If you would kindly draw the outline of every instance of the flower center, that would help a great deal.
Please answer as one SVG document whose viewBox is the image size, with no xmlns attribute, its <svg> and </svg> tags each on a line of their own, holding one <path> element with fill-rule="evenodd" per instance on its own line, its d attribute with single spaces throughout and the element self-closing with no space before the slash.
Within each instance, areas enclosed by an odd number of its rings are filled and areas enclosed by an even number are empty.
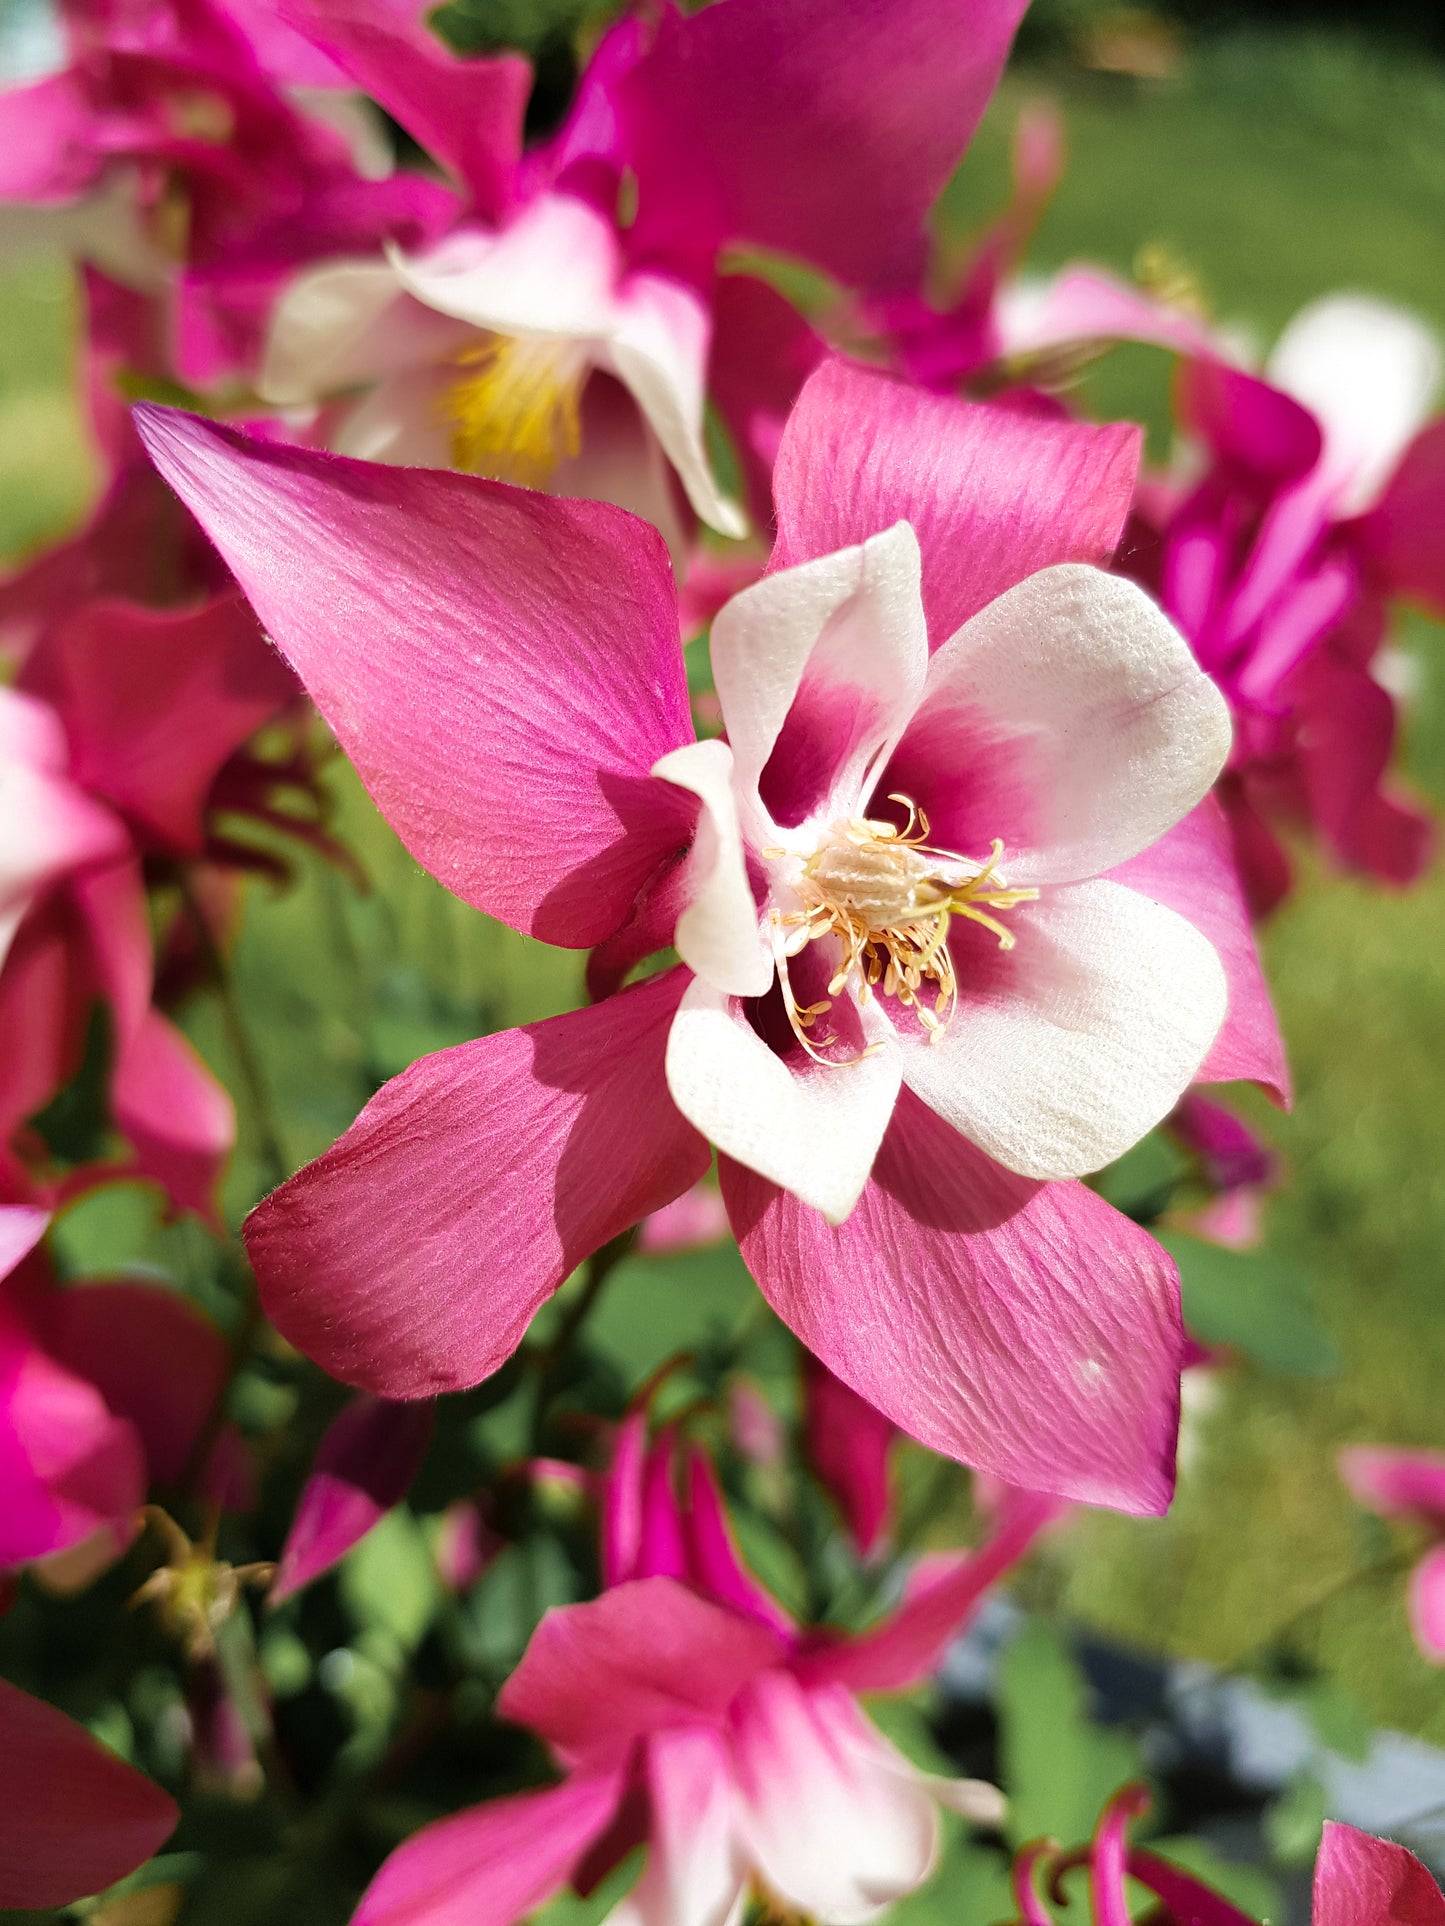
<svg viewBox="0 0 1445 1926">
<path fill-rule="evenodd" d="M 802 906 L 789 914 L 773 909 L 774 949 L 789 1019 L 800 1042 L 820 1062 L 837 1063 L 819 1052 L 835 1038 L 810 1034 L 850 979 L 855 978 L 860 1002 L 867 1003 L 876 987 L 912 1010 L 934 1043 L 946 1031 L 956 1003 L 957 983 L 947 937 L 955 916 L 984 925 L 1008 951 L 1016 937 L 995 915 L 1037 898 L 1036 888 L 1008 888 L 996 874 L 1004 844 L 995 838 L 986 864 L 930 845 L 928 819 L 908 797 L 889 796 L 908 812 L 905 825 L 854 817 L 832 826 L 793 881 Z M 805 1006 L 798 1004 L 789 980 L 788 961 L 811 943 L 829 936 L 838 938 L 842 955 L 822 1001 Z M 769 848 L 764 857 L 781 858 L 789 852 Z"/>
<path fill-rule="evenodd" d="M 531 487 L 545 486 L 561 462 L 580 453 L 580 396 L 587 368 L 585 353 L 576 341 L 493 336 L 460 354 L 456 364 L 464 371 L 445 393 L 444 414 L 452 430 L 453 464 L 462 470 Z"/>
</svg>

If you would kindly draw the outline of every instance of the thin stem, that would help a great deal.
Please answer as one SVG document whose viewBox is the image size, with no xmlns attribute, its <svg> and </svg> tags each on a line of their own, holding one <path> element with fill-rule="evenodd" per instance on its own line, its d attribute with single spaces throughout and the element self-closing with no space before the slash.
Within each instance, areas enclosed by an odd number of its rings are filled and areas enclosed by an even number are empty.
<svg viewBox="0 0 1445 1926">
<path fill-rule="evenodd" d="M 545 1412 L 554 1384 L 583 1326 L 599 1300 L 605 1283 L 617 1265 L 632 1248 L 636 1235 L 634 1226 L 594 1252 L 587 1262 L 582 1286 L 566 1308 L 554 1336 L 537 1354 L 538 1373 L 533 1420 L 533 1442 L 540 1440 Z"/>
</svg>

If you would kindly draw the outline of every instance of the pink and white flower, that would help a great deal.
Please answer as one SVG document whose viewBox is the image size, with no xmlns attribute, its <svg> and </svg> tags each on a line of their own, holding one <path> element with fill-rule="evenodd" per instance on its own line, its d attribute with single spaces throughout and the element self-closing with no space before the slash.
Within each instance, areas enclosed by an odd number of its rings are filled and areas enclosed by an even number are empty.
<svg viewBox="0 0 1445 1926">
<path fill-rule="evenodd" d="M 1181 1339 L 1175 1273 L 1154 1242 L 1076 1182 L 1158 1122 L 1197 1074 L 1283 1083 L 1278 1040 L 1219 823 L 1203 798 L 1228 746 L 1222 701 L 1145 596 L 1103 574 L 1131 494 L 1136 437 L 925 397 L 837 365 L 815 375 L 792 418 L 777 467 L 778 541 L 771 573 L 718 616 L 713 657 L 730 740 L 692 741 L 670 568 L 656 532 L 602 504 L 557 501 L 465 477 L 341 462 L 158 410 L 138 411 L 153 456 L 209 532 L 410 849 L 464 899 L 545 941 L 592 950 L 593 990 L 614 992 L 640 960 L 674 942 L 683 962 L 587 1009 L 425 1059 L 384 1089 L 339 1144 L 252 1215 L 248 1244 L 271 1316 L 335 1375 L 388 1396 L 420 1396 L 479 1381 L 512 1353 L 535 1311 L 587 1254 L 697 1181 L 717 1144 L 725 1199 L 747 1261 L 774 1308 L 839 1377 L 924 1442 L 1024 1487 L 1150 1511 L 1168 1503 Z"/>
<path fill-rule="evenodd" d="M 480 171 L 459 150 L 459 129 L 488 111 L 500 64 L 453 61 L 419 30 L 379 24 L 327 0 L 292 8 L 316 43 L 469 185 L 470 214 L 430 248 L 321 259 L 294 280 L 276 307 L 260 377 L 261 392 L 279 407 L 313 406 L 359 386 L 368 392 L 319 423 L 328 446 L 371 459 L 445 466 L 636 506 L 680 543 L 670 475 L 676 475 L 694 514 L 729 536 L 745 532 L 739 508 L 719 491 L 704 445 L 704 410 L 718 301 L 725 309 L 724 391 L 747 468 L 780 383 L 789 401 L 812 360 L 798 355 L 807 327 L 775 324 L 782 300 L 748 276 L 717 281 L 721 251 L 738 244 L 792 252 L 853 283 L 893 285 L 922 266 L 924 213 L 956 163 L 993 88 L 1022 8 L 1018 0 L 821 0 L 780 11 L 767 0 L 729 0 L 704 12 L 623 19 L 597 48 L 565 127 L 542 147 L 520 154 L 520 105 Z M 775 325 L 746 328 L 746 355 L 729 355 L 739 299 L 754 319 L 761 303 Z"/>
<path fill-rule="evenodd" d="M 643 1420 L 633 1418 L 622 1430 L 604 1511 L 604 1593 L 593 1602 L 549 1611 L 499 1698 L 499 1713 L 544 1738 L 566 1775 L 560 1786 L 497 1801 L 428 1826 L 391 1856 L 362 1899 L 354 1926 L 434 1926 L 467 1916 L 511 1926 L 569 1882 L 590 1890 L 640 1842 L 648 1848 L 643 1876 L 608 1916 L 611 1926 L 700 1926 L 741 1920 L 751 1892 L 827 1926 L 861 1926 L 928 1879 L 938 1858 L 940 1807 L 995 1825 L 1004 1806 L 994 1787 L 922 1774 L 869 1723 L 854 1695 L 902 1690 L 926 1676 L 984 1594 L 1024 1553 L 1051 1508 L 1022 1496 L 979 1552 L 933 1561 L 892 1615 L 855 1637 L 800 1629 L 739 1562 L 709 1462 L 696 1449 L 686 1454 L 683 1503 L 672 1492 L 670 1441 L 646 1452 Z"/>
</svg>

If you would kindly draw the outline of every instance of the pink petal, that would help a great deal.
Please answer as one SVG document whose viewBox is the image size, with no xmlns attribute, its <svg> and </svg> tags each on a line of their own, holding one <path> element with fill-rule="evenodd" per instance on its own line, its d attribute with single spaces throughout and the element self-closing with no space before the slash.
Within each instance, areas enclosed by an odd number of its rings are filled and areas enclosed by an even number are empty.
<svg viewBox="0 0 1445 1926">
<path fill-rule="evenodd" d="M 1445 553 L 1438 538 L 1445 498 L 1445 419 L 1428 425 L 1409 446 L 1375 510 L 1362 525 L 1363 538 L 1394 592 L 1418 600 L 1438 614 L 1445 613 Z"/>
<path fill-rule="evenodd" d="M 56 1908 L 105 1889 L 151 1857 L 174 1829 L 179 1812 L 167 1794 L 54 1708 L 0 1679 L 0 1908 Z"/>
<path fill-rule="evenodd" d="M 1040 1532 L 1059 1517 L 1058 1502 L 1034 1493 L 1017 1493 L 998 1529 L 977 1552 L 941 1558 L 933 1563 L 921 1583 L 910 1587 L 903 1603 L 880 1622 L 857 1637 L 822 1643 L 795 1662 L 794 1669 L 806 1683 L 836 1683 L 862 1693 L 906 1690 L 928 1676 L 941 1661 L 947 1647 L 968 1622 L 982 1599 L 1027 1553 Z"/>
<path fill-rule="evenodd" d="M 188 1039 L 160 1012 L 149 1008 L 116 1059 L 111 1088 L 115 1120 L 135 1149 L 137 1170 L 160 1181 L 177 1210 L 191 1210 L 217 1228 L 221 1227 L 216 1191 L 235 1142 L 235 1112 L 228 1092 L 214 1077 Z"/>
<path fill-rule="evenodd" d="M 0 1281 L 8 1276 L 37 1245 L 48 1227 L 49 1217 L 45 1211 L 26 1207 L 0 1207 Z"/>
<path fill-rule="evenodd" d="M 734 1835 L 732 1790 L 727 1751 L 720 1735 L 703 1728 L 655 1732 L 647 1742 L 647 1777 L 651 1800 L 647 1863 L 638 1885 L 608 1916 L 607 1926 L 734 1926 L 741 1916 L 744 1876 Z"/>
<path fill-rule="evenodd" d="M 706 1453 L 694 1445 L 687 1454 L 687 1508 L 684 1525 L 688 1544 L 690 1575 L 701 1591 L 743 1616 L 751 1618 L 790 1640 L 795 1630 L 788 1614 L 745 1567 L 732 1534 L 713 1466 Z"/>
<path fill-rule="evenodd" d="M 1445 1899 L 1425 1866 L 1404 1848 L 1340 1823 L 1326 1822 L 1316 1863 L 1313 1890 L 1312 1926 L 1438 1926 L 1445 1921 Z"/>
<path fill-rule="evenodd" d="M 1171 1916 L 1192 1926 L 1255 1926 L 1255 1922 L 1226 1900 L 1201 1884 L 1196 1878 L 1153 1854 L 1136 1847 L 1128 1850 L 1126 1863 L 1129 1876 L 1145 1886 L 1161 1900 Z"/>
<path fill-rule="evenodd" d="M 115 807 L 145 836 L 188 854 L 198 854 L 204 841 L 203 811 L 211 785 L 225 760 L 298 693 L 293 679 L 264 638 L 242 598 L 232 593 L 183 612 L 157 611 L 118 601 L 93 600 L 43 640 L 24 665 L 22 686 L 54 704 L 64 717 L 77 781 Z"/>
<path fill-rule="evenodd" d="M 1002 319 L 1003 346 L 1009 355 L 1026 355 L 1067 344 L 1110 341 L 1131 341 L 1161 346 L 1186 355 L 1215 357 L 1221 347 L 1213 334 L 1192 315 L 1100 270 L 1084 266 L 1063 269 L 1037 298 L 1028 289 L 1005 301 Z"/>
<path fill-rule="evenodd" d="M 718 1191 L 712 1181 L 702 1180 L 670 1204 L 646 1218 L 640 1227 L 638 1247 L 641 1251 L 656 1254 L 673 1254 L 705 1248 L 725 1240 L 729 1233 L 725 1209 Z"/>
<path fill-rule="evenodd" d="M 647 1457 L 647 1411 L 637 1410 L 626 1416 L 616 1430 L 611 1461 L 602 1486 L 600 1529 L 601 1578 L 604 1588 L 610 1588 L 638 1576 L 642 1541 L 643 1476 Z"/>
<path fill-rule="evenodd" d="M 267 1601 L 274 1606 L 299 1591 L 339 1561 L 406 1494 L 426 1454 L 434 1427 L 434 1410 L 429 1404 L 402 1404 L 364 1396 L 350 1403 L 330 1425 L 317 1451 L 283 1547 Z"/>
<path fill-rule="evenodd" d="M 898 1430 L 893 1422 L 841 1381 L 808 1351 L 803 1354 L 804 1440 L 808 1460 L 817 1477 L 837 1503 L 857 1552 L 866 1557 L 879 1543 L 889 1522 L 892 1502 L 889 1479 L 889 1457 Z"/>
<path fill-rule="evenodd" d="M 1080 1185 L 1037 1185 L 1004 1172 L 905 1093 L 857 1210 L 838 1228 L 729 1160 L 721 1164 L 724 1193 L 745 1260 L 775 1310 L 832 1371 L 924 1444 L 1025 1488 L 1144 1514 L 1162 1513 L 1171 1498 L 1182 1331 L 1175 1269 L 1153 1240 Z"/>
<path fill-rule="evenodd" d="M 55 1292 L 45 1304 L 43 1319 L 46 1346 L 59 1363 L 96 1387 L 115 1416 L 128 1420 L 141 1438 L 152 1483 L 178 1485 L 187 1469 L 192 1449 L 230 1377 L 230 1349 L 222 1332 L 208 1317 L 173 1290 L 148 1284 L 119 1281 L 81 1284 Z"/>
<path fill-rule="evenodd" d="M 111 1411 L 97 1387 L 50 1356 L 18 1303 L 19 1278 L 0 1297 L 0 1488 L 6 1495 L 0 1514 L 0 1568 L 73 1547 L 102 1529 L 121 1525 L 144 1499 L 146 1484 L 144 1456 L 134 1427 Z"/>
<path fill-rule="evenodd" d="M 757 816 L 758 795 L 774 822 L 791 827 L 814 815 L 833 817 L 857 814 L 881 759 L 898 739 L 923 690 L 929 647 L 919 595 L 919 549 L 913 530 L 901 522 L 856 546 L 770 573 L 732 599 L 714 619 L 709 642 L 714 679 L 733 755 L 737 790 L 748 827 Z"/>
<path fill-rule="evenodd" d="M 1421 1559 L 1411 1574 L 1409 1589 L 1409 1615 L 1416 1642 L 1422 1653 L 1434 1663 L 1445 1663 L 1445 1547 L 1436 1547 Z"/>
<path fill-rule="evenodd" d="M 871 1921 L 929 1877 L 937 1858 L 939 1830 L 936 1808 L 920 1778 L 863 1717 L 852 1698 L 840 1688 L 809 1690 L 786 1672 L 773 1672 L 760 1677 L 744 1696 L 734 1716 L 734 1748 L 740 1831 L 765 1886 L 790 1908 L 837 1926 Z"/>
<path fill-rule="evenodd" d="M 1200 1081 L 1219 1082 L 1243 1079 L 1257 1081 L 1283 1104 L 1290 1100 L 1290 1083 L 1283 1042 L 1259 960 L 1251 918 L 1235 860 L 1228 826 L 1218 802 L 1209 796 L 1151 847 L 1110 872 L 1111 878 L 1179 913 L 1207 938 L 1222 963 L 1229 991 L 1226 1017 L 1200 1072 Z"/>
<path fill-rule="evenodd" d="M 535 1312 L 588 1254 L 698 1180 L 708 1163 L 707 1147 L 673 1106 L 662 1072 L 668 1022 L 687 977 L 675 970 L 589 1009 L 483 1038 L 422 1059 L 383 1088 L 334 1147 L 260 1204 L 247 1221 L 246 1242 L 268 1313 L 290 1341 L 341 1380 L 386 1396 L 417 1397 L 479 1383 L 513 1353 Z"/>
<path fill-rule="evenodd" d="M 551 1609 L 543 1618 L 516 1670 L 503 1687 L 496 1705 L 501 1717 L 536 1731 L 568 1766 L 596 1769 L 621 1764 L 636 1739 L 653 1732 L 696 1724 L 717 1724 L 744 1684 L 780 1660 L 783 1644 L 768 1628 L 703 1598 L 673 1578 L 657 1576 L 619 1585 L 589 1603 Z"/>
<path fill-rule="evenodd" d="M 639 247 L 684 253 L 710 241 L 748 241 L 811 260 L 848 282 L 908 283 L 925 260 L 924 215 L 956 164 L 995 86 L 1024 0 L 799 0 L 783 9 L 766 0 L 730 0 L 720 11 L 663 15 L 653 47 L 623 83 L 620 102 L 633 136 L 631 156 L 640 180 Z"/>
<path fill-rule="evenodd" d="M 499 218 L 511 199 L 521 151 L 522 121 L 532 81 L 529 63 L 519 54 L 459 59 L 419 23 L 412 23 L 398 9 L 365 0 L 285 0 L 282 16 L 318 47 L 365 93 L 375 100 L 432 156 L 467 186 L 484 218 Z"/>
<path fill-rule="evenodd" d="M 327 717 L 383 811 L 418 858 L 463 899 L 547 941 L 588 948 L 618 928 L 646 877 L 685 842 L 691 818 L 674 793 L 647 775 L 658 758 L 691 738 L 670 560 L 657 532 L 605 504 L 562 501 L 461 475 L 388 468 L 261 442 L 172 411 L 140 407 L 135 418 L 152 456 L 221 549 L 264 624 Z"/>
<path fill-rule="evenodd" d="M 553 1788 L 499 1799 L 426 1826 L 389 1856 L 363 1896 L 351 1926 L 514 1926 L 560 1890 L 593 1842 L 608 1828 L 624 1790 L 618 1774 L 572 1778 Z"/>
<path fill-rule="evenodd" d="M 1384 1516 L 1412 1515 L 1445 1527 L 1445 1452 L 1358 1446 L 1346 1448 L 1339 1453 L 1338 1468 L 1347 1487 L 1360 1502 Z"/>
<path fill-rule="evenodd" d="M 919 393 L 884 375 L 834 360 L 821 367 L 805 385 L 784 436 L 774 476 L 778 537 L 770 567 L 788 566 L 856 544 L 904 519 L 917 533 L 923 561 L 923 597 L 931 645 L 936 648 L 988 602 L 1042 568 L 1071 560 L 1105 566 L 1112 557 L 1129 512 L 1139 456 L 1139 430 L 1125 426 L 1095 427 Z"/>
<path fill-rule="evenodd" d="M 937 650 L 930 664 L 926 691 L 879 786 L 885 791 L 906 793 L 928 814 L 932 845 L 984 858 L 995 838 L 1005 843 L 1002 870 L 1010 884 L 1064 883 L 1094 877 L 1152 844 L 1206 796 L 1230 749 L 1228 706 L 1171 623 L 1137 586 L 1081 565 L 1041 570 L 989 604 Z"/>
</svg>

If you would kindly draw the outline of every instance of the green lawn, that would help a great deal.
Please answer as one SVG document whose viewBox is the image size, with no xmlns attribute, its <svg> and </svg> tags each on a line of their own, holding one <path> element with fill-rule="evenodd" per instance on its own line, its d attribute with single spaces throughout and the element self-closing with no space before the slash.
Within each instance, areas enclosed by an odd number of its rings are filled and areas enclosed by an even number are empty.
<svg viewBox="0 0 1445 1926">
<path fill-rule="evenodd" d="M 1379 1718 L 1445 1740 L 1445 1695 L 1405 1634 L 1397 1578 L 1359 1580 L 1311 1616 L 1300 1609 L 1385 1555 L 1390 1542 L 1341 1495 L 1332 1453 L 1346 1439 L 1445 1444 L 1445 1319 L 1440 1312 L 1445 1224 L 1445 1112 L 1439 1102 L 1445 1047 L 1445 886 L 1440 873 L 1403 899 L 1335 878 L 1313 879 L 1269 931 L 1266 946 L 1298 1080 L 1298 1110 L 1268 1126 L 1290 1163 L 1290 1181 L 1270 1213 L 1270 1240 L 1305 1266 L 1343 1363 L 1328 1379 L 1286 1379 L 1243 1367 L 1226 1381 L 1171 1519 L 1149 1526 L 1104 1517 L 1083 1522 L 1059 1571 L 1063 1607 L 1139 1643 L 1231 1661 L 1255 1654 L 1277 1627 L 1324 1663 Z M 1266 340 L 1301 302 L 1334 287 L 1358 286 L 1411 303 L 1445 326 L 1445 73 L 1407 64 L 1381 68 L 1339 42 L 1233 40 L 1197 53 L 1178 81 L 1150 86 L 1059 71 L 1011 77 L 944 209 L 950 233 L 964 233 L 1003 198 L 1011 118 L 1029 93 L 1053 91 L 1068 112 L 1072 168 L 1040 235 L 1034 264 L 1046 268 L 1083 254 L 1127 270 L 1141 245 L 1158 243 L 1195 272 L 1223 318 L 1248 320 Z M 294 1162 L 319 1150 L 344 1126 L 375 1082 L 429 1047 L 566 1006 L 580 991 L 576 959 L 546 957 L 452 903 L 409 862 L 352 788 L 340 783 L 342 810 L 373 875 L 368 897 L 310 864 L 304 891 L 254 894 L 237 966 Z M 11 272 L 0 309 L 0 549 L 15 552 L 64 524 L 85 494 L 85 454 L 65 389 L 68 309 L 58 269 L 33 260 Z M 1424 670 L 1409 752 L 1416 777 L 1445 804 L 1445 648 L 1423 623 L 1411 630 Z M 1151 420 L 1157 447 L 1165 395 L 1163 357 L 1133 350 L 1094 377 L 1100 400 Z M 77 1258 L 108 1236 L 144 1236 L 135 1208 L 117 1203 L 71 1232 Z M 226 1040 L 213 1011 L 198 1012 L 195 1034 L 227 1075 Z M 257 1166 L 244 1146 L 230 1188 L 238 1210 L 257 1189 Z"/>
</svg>

